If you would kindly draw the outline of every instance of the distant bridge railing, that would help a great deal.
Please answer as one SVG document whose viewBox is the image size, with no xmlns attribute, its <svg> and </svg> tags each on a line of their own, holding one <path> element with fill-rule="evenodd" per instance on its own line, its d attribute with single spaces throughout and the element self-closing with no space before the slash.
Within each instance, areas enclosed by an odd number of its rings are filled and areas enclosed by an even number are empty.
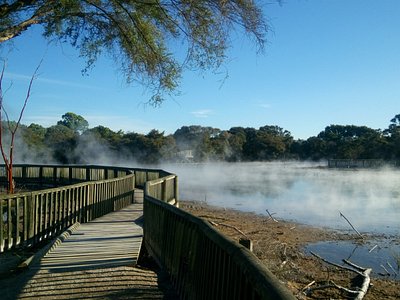
<svg viewBox="0 0 400 300">
<path fill-rule="evenodd" d="M 0 197 L 0 253 L 18 247 L 33 247 L 57 235 L 76 222 L 84 223 L 133 203 L 134 199 L 135 188 L 143 188 L 145 182 L 170 174 L 162 170 L 155 170 L 115 167 L 68 165 L 14 165 L 14 180 L 18 188 L 22 186 L 30 190 L 34 187 L 45 188 L 40 190 L 27 191 L 9 195 L 3 193 Z M 6 172 L 3 164 L 0 168 L 0 183 L 6 184 Z M 171 195 L 171 192 L 161 192 L 165 195 Z"/>
<path fill-rule="evenodd" d="M 392 160 L 388 161 L 381 159 L 329 159 L 328 162 L 328 167 L 331 168 L 371 168 L 394 167 L 400 167 L 400 161 L 398 161 Z"/>
</svg>

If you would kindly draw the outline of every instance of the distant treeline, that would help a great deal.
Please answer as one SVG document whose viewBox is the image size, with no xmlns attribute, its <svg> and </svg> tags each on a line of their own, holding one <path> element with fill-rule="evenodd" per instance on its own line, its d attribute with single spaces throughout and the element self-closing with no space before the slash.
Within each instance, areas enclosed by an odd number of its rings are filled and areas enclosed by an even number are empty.
<svg viewBox="0 0 400 300">
<path fill-rule="evenodd" d="M 373 159 L 400 160 L 400 114 L 396 115 L 390 122 L 387 129 L 372 129 L 365 126 L 343 125 L 332 125 L 328 126 L 316 136 L 303 140 L 293 138 L 290 132 L 278 126 L 268 125 L 258 128 L 233 127 L 228 130 L 222 130 L 217 128 L 198 126 L 184 126 L 176 130 L 174 134 L 167 135 L 155 129 L 146 134 L 131 132 L 115 131 L 103 126 L 89 128 L 88 122 L 81 116 L 71 113 L 66 113 L 56 125 L 46 128 L 37 124 L 22 126 L 18 129 L 18 140 L 14 150 L 18 161 L 25 162 L 90 163 L 108 163 L 120 161 L 127 159 L 143 163 L 176 162 L 191 161 L 195 162 L 214 161 L 262 161 L 296 159 L 301 160 L 346 159 Z M 7 131 L 3 122 L 3 132 Z"/>
</svg>

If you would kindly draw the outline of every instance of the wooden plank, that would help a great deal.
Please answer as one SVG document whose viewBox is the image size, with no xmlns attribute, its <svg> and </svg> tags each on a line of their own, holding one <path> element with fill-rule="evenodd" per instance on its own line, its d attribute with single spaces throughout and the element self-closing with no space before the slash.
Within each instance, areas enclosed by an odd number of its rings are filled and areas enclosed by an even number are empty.
<svg viewBox="0 0 400 300">
<path fill-rule="evenodd" d="M 15 219 L 13 223 L 14 223 L 14 245 L 16 246 L 20 244 L 20 233 L 19 235 L 20 227 L 19 229 L 20 223 L 20 197 L 16 197 L 15 199 L 14 197 L 15 207 L 15 211 L 14 213 Z"/>
<path fill-rule="evenodd" d="M 39 242 L 42 241 L 43 237 L 43 194 L 39 194 L 38 197 L 38 211 L 37 215 L 38 227 L 38 231 L 37 235 L 38 239 L 37 241 Z"/>
<path fill-rule="evenodd" d="M 49 223 L 48 236 L 53 236 L 54 234 L 54 217 L 55 219 L 54 203 L 55 199 L 54 198 L 55 192 L 52 192 L 50 196 L 49 194 Z"/>
<path fill-rule="evenodd" d="M 28 224 L 29 220 L 28 205 L 28 197 L 27 195 L 23 197 L 23 241 L 21 242 L 26 242 L 28 238 Z"/>
<path fill-rule="evenodd" d="M 47 238 L 48 236 L 48 231 L 49 213 L 49 194 L 47 193 L 45 194 L 44 195 L 44 219 L 43 238 Z"/>
<path fill-rule="evenodd" d="M 12 246 L 12 216 L 11 212 L 12 208 L 12 199 L 8 198 L 10 199 L 7 199 L 7 228 L 8 244 L 7 248 L 10 249 Z"/>
<path fill-rule="evenodd" d="M 82 224 L 62 243 L 49 253 L 39 262 L 32 267 L 33 269 L 48 270 L 49 272 L 70 271 L 120 266 L 131 266 L 135 264 L 138 257 L 143 235 L 143 231 L 141 227 L 134 222 L 142 216 L 143 213 L 141 204 L 132 204 L 125 208 L 96 219 L 88 223 Z"/>
</svg>

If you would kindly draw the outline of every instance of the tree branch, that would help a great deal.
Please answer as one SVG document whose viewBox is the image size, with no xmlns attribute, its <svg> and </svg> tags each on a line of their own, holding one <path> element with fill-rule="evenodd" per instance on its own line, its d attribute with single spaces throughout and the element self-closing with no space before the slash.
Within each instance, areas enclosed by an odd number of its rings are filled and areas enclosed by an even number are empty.
<svg viewBox="0 0 400 300">
<path fill-rule="evenodd" d="M 15 1 L 11 4 L 4 4 L 0 5 L 0 19 L 3 19 L 16 12 L 24 7 L 28 7 L 34 5 L 39 0 L 19 0 Z"/>
<path fill-rule="evenodd" d="M 4 30 L 0 31 L 0 43 L 7 41 L 19 35 L 33 25 L 39 24 L 43 21 L 40 19 L 49 13 L 53 10 L 52 1 L 46 1 L 49 2 L 44 4 L 37 9 L 36 9 L 32 16 L 26 19 L 19 23 L 9 27 L 6 27 Z M 16 1 L 19 2 L 27 3 L 21 6 L 28 5 L 33 5 L 36 1 Z M 17 10 L 21 5 L 16 7 Z"/>
<path fill-rule="evenodd" d="M 12 130 L 13 135 L 15 134 L 19 126 L 28 101 L 30 97 L 32 85 L 34 80 L 35 79 L 40 68 L 42 63 L 43 63 L 43 59 L 41 59 L 32 76 L 31 77 L 27 92 L 22 109 L 21 109 L 19 117 L 15 127 L 13 131 Z"/>
</svg>

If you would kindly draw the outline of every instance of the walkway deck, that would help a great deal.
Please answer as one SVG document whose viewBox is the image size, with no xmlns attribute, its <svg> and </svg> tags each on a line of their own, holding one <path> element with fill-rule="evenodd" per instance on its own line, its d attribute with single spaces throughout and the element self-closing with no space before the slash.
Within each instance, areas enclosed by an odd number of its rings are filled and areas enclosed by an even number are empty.
<svg viewBox="0 0 400 300">
<path fill-rule="evenodd" d="M 143 231 L 141 226 L 137 222 L 143 213 L 141 204 L 133 204 L 119 211 L 108 214 L 89 223 L 82 224 L 61 244 L 53 251 L 48 254 L 42 259 L 40 264 L 33 267 L 42 270 L 46 270 L 54 272 L 65 271 L 72 271 L 97 268 L 101 268 L 121 266 L 134 266 L 137 260 L 143 236 Z"/>
<path fill-rule="evenodd" d="M 143 233 L 140 221 L 142 214 L 142 204 L 133 204 L 121 210 L 108 214 L 89 223 L 82 224 L 63 242 L 39 261 L 30 267 L 30 270 L 13 279 L 3 281 L 0 285 L 1 299 L 134 299 L 175 299 L 175 295 L 167 280 L 161 275 L 149 270 L 145 270 L 134 267 L 137 260 L 142 239 Z"/>
</svg>

